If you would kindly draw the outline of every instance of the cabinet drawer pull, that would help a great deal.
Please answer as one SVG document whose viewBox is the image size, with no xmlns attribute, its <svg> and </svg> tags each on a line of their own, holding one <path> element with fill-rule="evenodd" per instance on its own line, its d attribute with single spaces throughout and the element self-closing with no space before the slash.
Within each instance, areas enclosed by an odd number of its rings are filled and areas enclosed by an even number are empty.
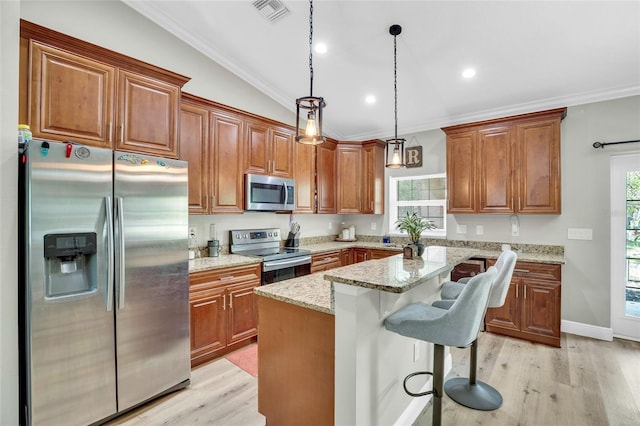
<svg viewBox="0 0 640 426">
<path fill-rule="evenodd" d="M 220 281 L 226 281 L 235 279 L 236 277 L 232 275 L 233 276 L 228 276 L 222 277 L 221 276 Z"/>
<path fill-rule="evenodd" d="M 528 273 L 531 271 L 527 269 L 520 269 L 516 268 L 515 267 L 514 272 L 524 273 Z"/>
</svg>

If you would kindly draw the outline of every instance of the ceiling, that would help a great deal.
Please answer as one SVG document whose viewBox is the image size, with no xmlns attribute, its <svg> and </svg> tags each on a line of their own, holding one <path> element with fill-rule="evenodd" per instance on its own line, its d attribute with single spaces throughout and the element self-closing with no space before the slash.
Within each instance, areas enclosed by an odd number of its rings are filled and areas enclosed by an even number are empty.
<svg viewBox="0 0 640 426">
<path fill-rule="evenodd" d="M 325 133 L 339 141 L 394 137 L 394 75 L 393 38 L 388 29 L 394 23 L 404 28 L 397 39 L 398 136 L 405 135 L 444 126 L 640 94 L 640 1 L 396 1 L 316 0 L 313 5 L 313 41 L 328 45 L 327 54 L 313 53 L 314 86 L 313 95 L 326 98 Z M 290 12 L 272 23 L 253 6 L 253 1 L 157 1 L 123 0 L 128 5 L 294 112 L 295 98 L 309 95 L 309 1 L 279 0 Z M 474 67 L 477 72 L 475 78 L 465 79 L 460 75 L 465 67 Z M 364 98 L 370 94 L 378 98 L 375 104 L 366 104 Z"/>
</svg>

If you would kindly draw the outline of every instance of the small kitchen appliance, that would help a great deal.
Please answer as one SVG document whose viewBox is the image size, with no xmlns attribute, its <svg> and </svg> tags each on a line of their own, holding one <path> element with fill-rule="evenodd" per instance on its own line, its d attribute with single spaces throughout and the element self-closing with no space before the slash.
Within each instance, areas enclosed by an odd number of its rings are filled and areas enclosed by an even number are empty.
<svg viewBox="0 0 640 426">
<path fill-rule="evenodd" d="M 261 283 L 263 285 L 309 274 L 311 263 L 311 254 L 309 250 L 292 247 L 282 247 L 280 231 L 278 228 L 267 228 L 263 229 L 230 230 L 231 253 L 249 256 L 260 257 L 263 261 Z"/>
</svg>

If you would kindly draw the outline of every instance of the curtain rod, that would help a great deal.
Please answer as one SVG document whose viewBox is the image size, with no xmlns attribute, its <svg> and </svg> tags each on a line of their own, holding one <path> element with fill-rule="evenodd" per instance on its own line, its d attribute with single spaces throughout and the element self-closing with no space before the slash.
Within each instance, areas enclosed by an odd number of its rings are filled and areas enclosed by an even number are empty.
<svg viewBox="0 0 640 426">
<path fill-rule="evenodd" d="M 594 142 L 593 145 L 594 148 L 603 148 L 603 150 L 606 145 L 627 144 L 625 143 L 636 143 L 640 142 L 640 140 L 627 140 L 629 141 L 609 142 L 610 143 L 602 142 Z"/>
</svg>

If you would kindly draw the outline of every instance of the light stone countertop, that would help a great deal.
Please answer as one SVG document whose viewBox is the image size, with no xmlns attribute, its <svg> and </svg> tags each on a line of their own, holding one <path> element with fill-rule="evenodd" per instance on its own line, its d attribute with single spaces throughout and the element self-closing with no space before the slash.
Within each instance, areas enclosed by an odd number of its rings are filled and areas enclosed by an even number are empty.
<svg viewBox="0 0 640 426">
<path fill-rule="evenodd" d="M 476 249 L 438 246 L 428 246 L 422 256 L 414 259 L 406 259 L 400 254 L 381 259 L 372 260 L 329 270 L 325 275 L 325 279 L 335 282 L 394 293 L 403 293 L 443 273 L 447 273 L 458 264 L 475 256 L 478 250 Z"/>
<path fill-rule="evenodd" d="M 255 294 L 299 306 L 334 315 L 334 306 L 332 298 L 331 282 L 324 279 L 325 271 L 312 274 L 258 287 L 253 290 Z"/>
<path fill-rule="evenodd" d="M 199 272 L 208 270 L 212 270 L 230 267 L 255 264 L 263 262 L 258 258 L 232 254 L 222 254 L 217 257 L 206 257 L 189 260 L 189 273 Z"/>
</svg>

